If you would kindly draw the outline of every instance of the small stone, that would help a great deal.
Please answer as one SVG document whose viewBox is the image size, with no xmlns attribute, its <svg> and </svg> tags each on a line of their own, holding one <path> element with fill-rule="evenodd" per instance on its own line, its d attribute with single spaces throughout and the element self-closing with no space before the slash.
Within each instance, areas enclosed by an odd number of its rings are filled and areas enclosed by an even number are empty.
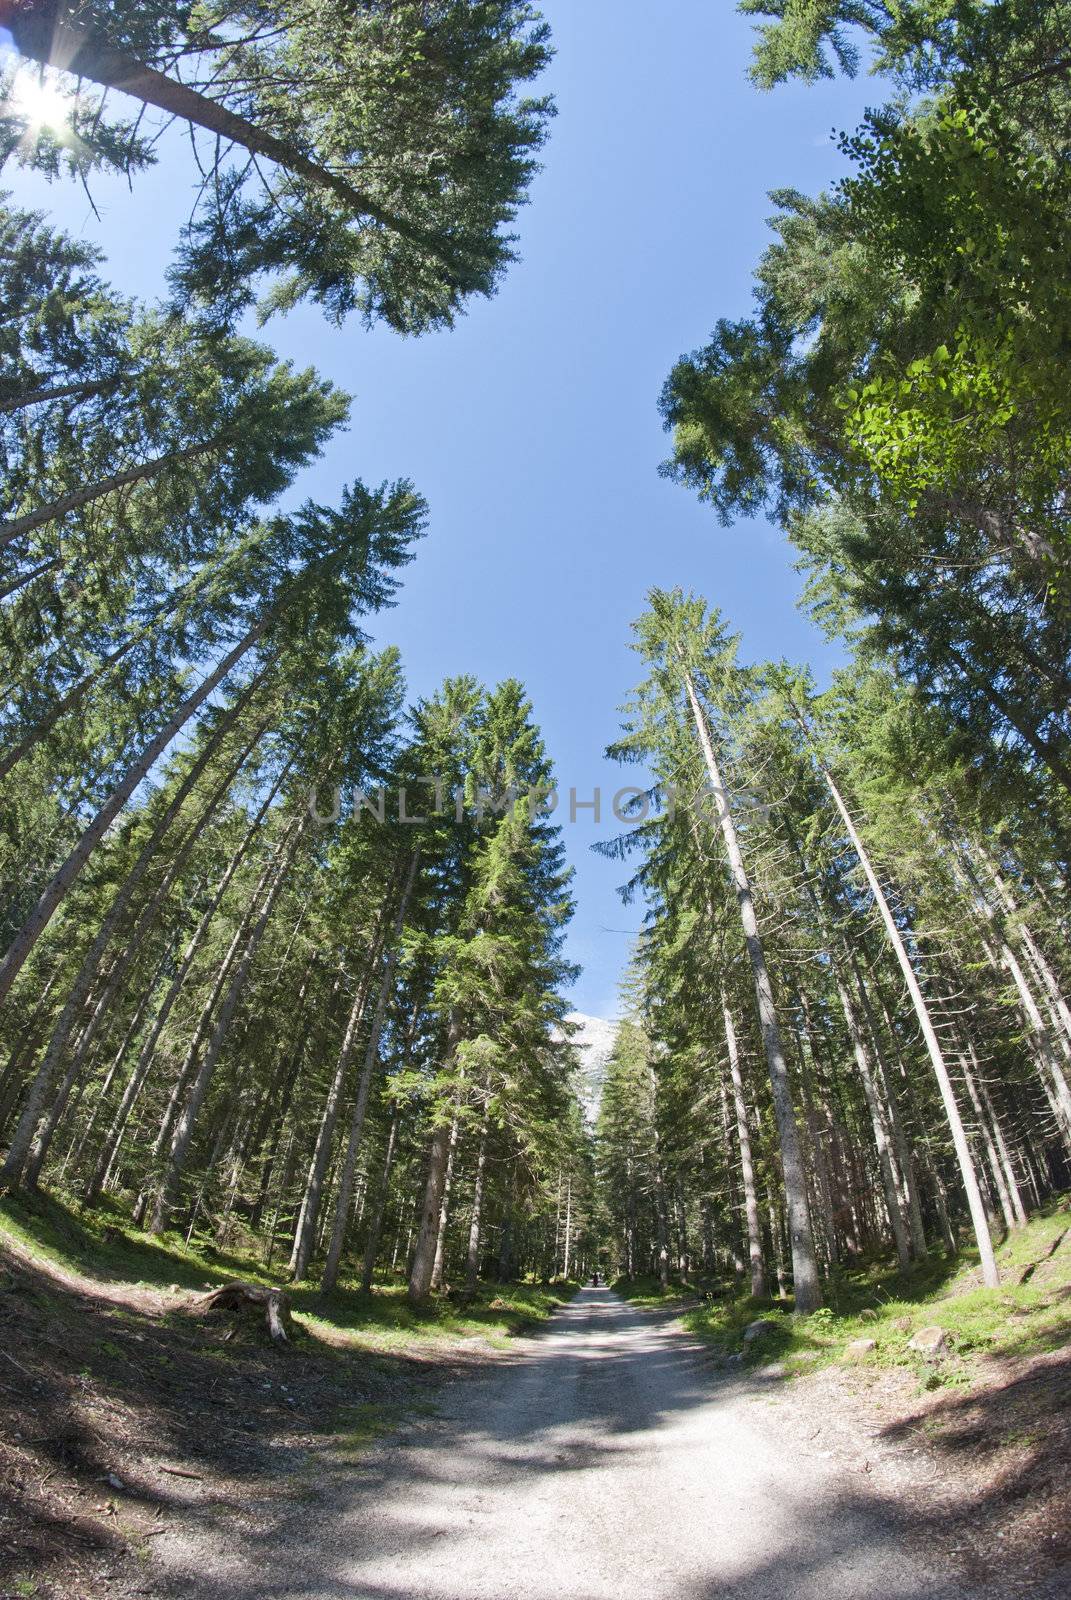
<svg viewBox="0 0 1071 1600">
<path fill-rule="evenodd" d="M 745 1327 L 743 1335 L 743 1342 L 750 1343 L 775 1329 L 777 1325 L 766 1319 L 757 1319 Z"/>
<path fill-rule="evenodd" d="M 757 1374 L 760 1378 L 772 1380 L 786 1377 L 788 1372 L 786 1365 L 780 1362 L 775 1362 L 764 1365 Z"/>
<path fill-rule="evenodd" d="M 845 1355 L 854 1359 L 863 1357 L 875 1351 L 878 1343 L 872 1338 L 858 1338 L 849 1342 L 845 1349 Z"/>
<path fill-rule="evenodd" d="M 745 1357 L 742 1352 L 738 1352 L 729 1356 L 727 1364 L 730 1365 L 741 1365 Z"/>
<path fill-rule="evenodd" d="M 122 1479 L 114 1473 L 108 1473 L 105 1480 L 113 1489 L 120 1490 L 124 1489 L 125 1485 Z"/>
<path fill-rule="evenodd" d="M 858 1320 L 862 1322 L 875 1322 L 877 1319 L 877 1312 L 872 1308 L 865 1308 L 859 1313 Z"/>
<path fill-rule="evenodd" d="M 921 1328 L 908 1342 L 907 1348 L 928 1358 L 932 1359 L 948 1351 L 950 1347 L 950 1341 L 946 1330 L 936 1325 Z"/>
</svg>

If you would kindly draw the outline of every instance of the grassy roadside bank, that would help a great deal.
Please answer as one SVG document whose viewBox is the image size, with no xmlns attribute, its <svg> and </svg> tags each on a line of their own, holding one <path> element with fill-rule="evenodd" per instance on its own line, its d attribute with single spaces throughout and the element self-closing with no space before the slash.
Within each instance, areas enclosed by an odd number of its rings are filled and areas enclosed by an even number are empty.
<svg viewBox="0 0 1071 1600">
<path fill-rule="evenodd" d="M 120 1210 L 106 1207 L 83 1212 L 50 1197 L 0 1200 L 0 1249 L 6 1244 L 26 1253 L 34 1260 L 100 1284 L 171 1294 L 198 1293 L 237 1279 L 263 1285 L 285 1283 L 285 1262 L 278 1259 L 270 1269 L 254 1255 L 222 1250 L 196 1237 L 188 1245 L 179 1233 L 151 1237 L 134 1228 Z M 535 1330 L 580 1287 L 575 1282 L 483 1284 L 470 1304 L 435 1295 L 423 1309 L 407 1305 L 404 1279 L 378 1277 L 369 1295 L 343 1282 L 333 1295 L 322 1297 L 315 1282 L 287 1287 L 298 1328 L 331 1344 L 343 1342 L 372 1351 L 418 1354 L 426 1348 L 433 1353 L 461 1341 L 481 1339 L 495 1348 L 505 1348 L 511 1337 Z"/>
<path fill-rule="evenodd" d="M 1002 1280 L 999 1290 L 980 1287 L 975 1259 L 968 1250 L 955 1259 L 936 1255 L 902 1275 L 881 1262 L 837 1272 L 827 1289 L 827 1306 L 806 1318 L 791 1315 L 791 1302 L 728 1294 L 696 1306 L 694 1288 L 675 1281 L 664 1294 L 655 1279 L 621 1280 L 613 1287 L 635 1305 L 678 1304 L 685 1327 L 725 1360 L 749 1369 L 775 1362 L 790 1376 L 848 1359 L 868 1366 L 913 1368 L 925 1389 L 969 1384 L 973 1373 L 972 1357 L 980 1353 L 997 1358 L 1019 1358 L 1058 1349 L 1071 1338 L 1071 1202 L 1066 1197 L 1004 1240 L 997 1254 Z M 947 1340 L 936 1361 L 909 1347 L 911 1339 L 927 1326 L 943 1328 Z M 745 1332 L 759 1321 L 763 1326 L 745 1340 Z"/>
</svg>

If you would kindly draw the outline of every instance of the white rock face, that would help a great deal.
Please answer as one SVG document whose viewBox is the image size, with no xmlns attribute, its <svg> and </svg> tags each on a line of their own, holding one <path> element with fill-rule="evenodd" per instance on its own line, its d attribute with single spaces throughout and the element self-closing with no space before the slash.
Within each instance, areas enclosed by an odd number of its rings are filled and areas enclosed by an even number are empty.
<svg viewBox="0 0 1071 1600">
<path fill-rule="evenodd" d="M 579 1059 L 582 1084 L 581 1092 L 587 1116 L 592 1123 L 597 1116 L 606 1062 L 611 1052 L 617 1028 L 617 1021 L 572 1012 L 565 1020 L 576 1029 L 571 1039 Z"/>
</svg>

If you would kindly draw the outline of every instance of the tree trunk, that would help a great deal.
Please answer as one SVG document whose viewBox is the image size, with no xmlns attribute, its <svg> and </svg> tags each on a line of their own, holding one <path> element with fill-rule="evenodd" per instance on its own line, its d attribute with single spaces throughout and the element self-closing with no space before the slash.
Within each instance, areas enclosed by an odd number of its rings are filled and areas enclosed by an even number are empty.
<svg viewBox="0 0 1071 1600">
<path fill-rule="evenodd" d="M 1018 911 L 1010 889 L 992 862 L 986 862 L 1005 911 L 1012 918 L 1020 939 L 1046 993 L 1062 1033 L 1067 1055 L 1071 1058 L 1071 1011 L 1053 967 L 1026 922 Z"/>
<path fill-rule="evenodd" d="M 38 1134 L 26 1166 L 25 1179 L 29 1188 L 36 1185 L 54 1132 L 93 1039 L 156 914 L 223 795 L 228 791 L 240 768 L 265 731 L 262 726 L 239 754 L 174 857 L 169 861 L 158 888 L 136 920 L 133 931 L 107 975 L 102 992 L 77 1043 L 63 1088 L 44 1127 Z M 100 967 L 101 960 L 147 868 L 158 853 L 159 845 L 206 766 L 253 693 L 255 681 L 230 709 L 175 794 L 114 899 L 73 984 L 68 1001 L 52 1035 L 42 1070 L 51 1073 L 67 1045 L 74 1019 L 73 1004 L 89 993 Z"/>
<path fill-rule="evenodd" d="M 555 1221 L 551 1278 L 557 1278 L 560 1274 L 562 1205 L 564 1175 L 562 1169 L 559 1165 L 557 1176 Z"/>
<path fill-rule="evenodd" d="M 371 1291 L 372 1283 L 382 1230 L 384 1216 L 389 1196 L 390 1178 L 397 1140 L 400 1117 L 399 1107 L 396 1102 L 392 1107 L 388 1136 L 378 1195 L 369 1228 L 362 1268 L 361 1289 L 366 1293 Z"/>
<path fill-rule="evenodd" d="M 974 1045 L 968 1040 L 965 1051 L 961 1056 L 961 1066 L 1000 1206 L 1006 1229 L 1011 1231 L 1027 1222 L 1015 1180 L 1009 1185 L 1007 1171 L 1001 1158 L 1001 1147 L 1005 1144 L 999 1128 L 995 1128 L 986 1110 L 980 1087 L 982 1071 Z"/>
<path fill-rule="evenodd" d="M 568 1282 L 572 1262 L 571 1257 L 572 1235 L 572 1211 L 571 1176 L 567 1177 L 565 1227 L 563 1261 L 563 1276 Z"/>
<path fill-rule="evenodd" d="M 314 1251 L 325 1181 L 330 1163 L 333 1140 L 344 1092 L 345 1082 L 372 981 L 382 935 L 381 929 L 377 933 L 367 969 L 363 972 L 355 990 L 338 1056 L 323 1109 L 296 1224 L 288 1270 L 292 1281 L 299 1282 L 304 1279 Z"/>
<path fill-rule="evenodd" d="M 1051 1030 L 1046 1023 L 1025 973 L 1015 953 L 1000 933 L 998 946 L 983 935 L 983 946 L 996 971 L 1006 970 L 1013 980 L 1021 1013 L 1026 1024 L 1026 1030 L 1035 1047 L 1033 1052 L 1037 1069 L 1052 1104 L 1065 1144 L 1071 1151 L 1071 1093 Z"/>
<path fill-rule="evenodd" d="M 1050 771 L 1064 789 L 1071 793 L 1071 766 L 1025 718 L 1024 714 L 997 688 L 991 675 L 982 675 L 955 647 L 947 646 L 948 654 L 968 681 L 972 683 L 1016 731 L 1033 752 Z"/>
<path fill-rule="evenodd" d="M 481 1126 L 474 1181 L 473 1198 L 466 1258 L 465 1299 L 470 1300 L 475 1296 L 478 1280 L 485 1173 L 489 1126 L 486 1111 Z"/>
<path fill-rule="evenodd" d="M 12 596 L 27 588 L 39 578 L 61 567 L 60 557 L 50 557 L 29 570 L 22 572 L 0 587 L 0 601 L 5 601 Z M 11 609 L 16 612 L 19 607 Z"/>
<path fill-rule="evenodd" d="M 57 399 L 90 399 L 113 391 L 120 387 L 115 380 L 101 381 L 73 382 L 46 385 L 16 394 L 9 394 L 0 400 L 0 413 L 9 414 L 39 404 L 50 402 Z"/>
<path fill-rule="evenodd" d="M 230 884 L 259 830 L 289 768 L 289 762 L 275 781 L 218 884 L 211 902 L 202 915 L 185 949 L 128 1081 L 112 1124 L 84 1192 L 84 1200 L 87 1205 L 95 1204 L 105 1183 L 129 1116 L 150 1071 L 160 1037 L 197 954 Z M 190 1044 L 184 1065 L 173 1086 L 173 1094 L 153 1152 L 154 1157 L 160 1154 L 171 1131 L 171 1118 L 192 1068 L 196 1053 L 207 1029 L 211 1014 L 235 957 L 256 901 L 255 892 L 215 979 L 214 986 Z M 140 1205 L 133 1220 L 140 1221 L 144 1208 Z"/>
<path fill-rule="evenodd" d="M 664 1177 L 661 1162 L 656 1147 L 654 1161 L 654 1188 L 658 1274 L 660 1286 L 664 1290 L 668 1289 L 669 1279 L 669 1232 Z"/>
<path fill-rule="evenodd" d="M 305 1029 L 299 1023 L 299 1035 L 290 1056 L 285 1075 L 281 1101 L 271 1107 L 270 1131 L 267 1138 L 267 1155 L 262 1161 L 256 1198 L 250 1211 L 250 1227 L 255 1232 L 259 1231 L 274 1177 L 281 1142 L 301 1071 L 306 1043 Z M 300 1014 L 303 1019 L 304 1013 L 303 1006 Z"/>
<path fill-rule="evenodd" d="M 27 1043 L 13 1052 L 0 1082 L 0 1142 L 15 1107 L 31 1074 L 32 1063 L 44 1035 L 40 1032 L 30 1036 Z"/>
<path fill-rule="evenodd" d="M 399 1105 L 395 1102 L 392 1107 L 391 1127 L 380 1190 L 366 1246 L 362 1275 L 362 1290 L 370 1292 L 383 1221 L 389 1198 L 389 1181 L 393 1156 L 395 1151 L 400 1114 Z M 406 1034 L 403 1050 L 403 1062 L 407 1063 L 412 1046 L 419 1030 L 421 1011 L 419 1000 L 414 999 L 411 1018 Z"/>
<path fill-rule="evenodd" d="M 765 1298 L 767 1290 L 762 1248 L 761 1227 L 745 1095 L 735 1028 L 724 987 L 720 997 L 733 1094 L 740 1170 L 743 1189 L 750 1270 L 750 1293 L 756 1299 Z"/>
<path fill-rule="evenodd" d="M 166 1229 L 189 1151 L 197 1118 L 206 1095 L 240 994 L 303 833 L 306 818 L 292 822 L 279 842 L 272 863 L 271 879 L 259 911 L 220 1007 L 212 1034 L 191 1087 L 187 1102 L 175 1126 L 168 1163 L 154 1206 L 149 1231 L 157 1235 Z"/>
<path fill-rule="evenodd" d="M 1039 1073 L 1047 1089 L 1051 1086 L 1051 1098 L 1066 1145 L 1071 1151 L 1071 1090 L 1059 1056 L 1056 1040 L 1044 1019 L 1023 967 L 1009 942 L 1003 916 L 990 904 L 964 846 L 953 838 L 960 880 L 970 892 L 983 925 L 982 941 L 988 957 L 997 971 L 1007 970 L 1015 986 L 1020 1008 L 1035 1046 L 1035 1057 Z M 1067 1009 L 1055 977 L 1025 924 L 1020 921 L 1018 927 L 1027 956 L 1048 992 L 1049 1000 Z M 992 862 L 982 854 L 1001 901 L 1004 913 L 1016 918 L 1014 900 Z"/>
<path fill-rule="evenodd" d="M 78 843 L 40 897 L 33 913 L 16 936 L 0 964 L 0 1002 L 6 997 L 17 975 L 70 888 L 84 868 L 92 852 L 122 808 L 181 729 L 261 637 L 267 625 L 267 619 L 262 617 L 224 657 L 193 693 L 183 701 L 164 727 L 155 736 L 85 829 Z"/>
<path fill-rule="evenodd" d="M 714 1232 L 712 1204 L 709 1196 L 704 1195 L 700 1201 L 702 1229 L 702 1268 L 705 1273 L 712 1272 L 715 1263 Z"/>
<path fill-rule="evenodd" d="M 506 1203 L 500 1231 L 497 1267 L 497 1282 L 504 1283 L 509 1281 L 512 1275 L 515 1252 L 515 1240 L 514 1235 L 515 1213 L 514 1204 L 515 1182 L 513 1182 Z"/>
<path fill-rule="evenodd" d="M 678 1274 L 686 1282 L 690 1273 L 690 1252 L 683 1186 L 678 1182 L 675 1193 L 675 1209 L 677 1244 Z"/>
<path fill-rule="evenodd" d="M 884 893 L 850 815 L 829 770 L 820 763 L 825 780 L 866 878 L 909 992 L 945 1108 L 978 1245 L 984 1283 L 989 1287 L 999 1287 L 999 1279 L 987 1220 L 968 1143 L 941 1047 L 915 971 Z"/>
<path fill-rule="evenodd" d="M 174 938 L 166 948 L 164 956 L 151 982 L 146 986 L 116 1053 L 106 1072 L 96 1096 L 92 1112 L 75 1139 L 61 1168 L 61 1177 L 73 1161 L 76 1170 L 80 1167 L 83 1154 L 90 1145 L 98 1120 L 108 1101 L 112 1086 L 120 1070 L 133 1041 L 138 1035 L 148 1013 L 153 997 L 167 965 L 174 955 Z"/>
<path fill-rule="evenodd" d="M 106 1100 L 131 1040 L 135 1037 L 143 1022 L 152 998 L 168 964 L 174 958 L 176 937 L 171 935 L 138 1003 L 118 1051 L 108 1068 L 99 1088 L 93 1110 L 69 1148 L 57 1176 L 61 1182 L 71 1160 L 78 1161 L 85 1145 L 91 1136 L 99 1111 Z M 84 1069 L 86 1050 L 84 1034 L 79 1039 L 63 1084 L 53 1103 L 45 1125 L 38 1135 L 27 1169 L 27 1180 L 31 1185 L 38 1181 L 41 1163 L 64 1113 L 76 1117 L 78 1105 L 85 1091 L 87 1074 Z M 72 1108 L 69 1100 L 76 1075 L 82 1077 Z M 100 1008 L 98 1003 L 85 1032 L 89 1032 L 99 1018 Z"/>
<path fill-rule="evenodd" d="M 768 1189 L 767 1194 L 769 1223 L 771 1236 L 771 1245 L 773 1254 L 778 1291 L 778 1297 L 782 1299 L 786 1298 L 787 1286 L 784 1268 L 784 1257 L 781 1238 L 781 1218 L 773 1195 Z"/>
<path fill-rule="evenodd" d="M 47 1136 L 30 1155 L 43 1106 L 73 1026 L 96 979 L 103 956 L 143 876 L 156 857 L 159 844 L 253 690 L 251 685 L 228 712 L 176 791 L 115 896 L 76 975 L 26 1099 L 25 1107 L 0 1176 L 9 1187 L 17 1187 L 25 1177 L 29 1186 L 34 1187 L 50 1143 Z M 84 1053 L 95 1029 L 92 1020 L 80 1054 Z"/>
<path fill-rule="evenodd" d="M 752 970 L 757 1007 L 770 1080 L 781 1151 L 792 1251 L 795 1310 L 803 1314 L 811 1313 L 822 1303 L 807 1196 L 807 1189 L 787 1063 L 771 983 L 749 883 L 731 813 L 721 779 L 707 722 L 689 673 L 684 672 L 684 681 L 714 796 L 716 808 L 734 885 L 745 941 Z"/>
<path fill-rule="evenodd" d="M 87 673 L 70 688 L 41 720 L 30 728 L 23 737 L 0 761 L 0 782 L 48 735 L 67 711 L 73 710 L 91 687 L 101 679 L 112 666 L 118 664 L 135 646 L 137 638 L 131 638 L 111 652 L 91 673 Z"/>
<path fill-rule="evenodd" d="M 925 1256 L 925 1242 L 916 1198 L 912 1201 L 914 1187 L 909 1155 L 904 1163 L 906 1141 L 899 1129 L 898 1154 L 894 1155 L 890 1140 L 894 1113 L 882 1098 L 880 1077 L 871 1063 L 863 1028 L 834 950 L 835 937 L 830 915 L 813 884 L 804 852 L 794 831 L 789 827 L 790 841 L 802 874 L 806 892 L 828 948 L 832 974 L 847 1028 L 870 1119 L 886 1201 L 886 1208 L 901 1271 L 910 1266 L 913 1245 L 920 1245 L 920 1258 Z M 850 949 L 846 953 L 855 973 L 863 1005 L 867 1006 L 866 992 Z M 916 1211 L 909 1220 L 904 1216 L 913 1203 Z M 903 1170 L 896 1170 L 899 1161 Z"/>
<path fill-rule="evenodd" d="M 863 1030 L 850 994 L 834 960 L 832 972 L 849 1033 L 859 1077 L 862 1083 L 878 1157 L 887 1211 L 901 1271 L 906 1271 L 911 1263 L 911 1251 L 907 1227 L 901 1204 L 901 1189 L 895 1169 L 885 1106 L 882 1102 L 876 1077 L 866 1046 Z"/>
<path fill-rule="evenodd" d="M 282 1168 L 279 1178 L 276 1193 L 276 1199 L 268 1235 L 268 1246 L 265 1263 L 267 1270 L 271 1267 L 278 1235 L 282 1211 L 297 1164 L 297 1146 L 296 1129 L 291 1126 L 286 1142 Z"/>
<path fill-rule="evenodd" d="M 430 1291 L 438 1234 L 439 1221 L 450 1143 L 450 1123 L 441 1121 L 433 1129 L 429 1150 L 422 1211 L 415 1252 L 409 1274 L 408 1298 L 411 1305 L 420 1306 L 425 1302 Z M 448 1031 L 446 1065 L 452 1066 L 461 1034 L 459 1021 L 452 1019 Z"/>
<path fill-rule="evenodd" d="M 250 1209 L 249 1226 L 252 1231 L 259 1232 L 263 1213 L 268 1197 L 283 1131 L 293 1100 L 301 1070 L 307 1039 L 306 1017 L 309 993 L 317 963 L 314 956 L 305 969 L 297 995 L 294 1011 L 294 1046 L 280 1062 L 279 1068 L 266 1094 L 263 1109 L 252 1139 L 251 1147 L 256 1152 L 266 1152 L 260 1156 L 256 1197 Z"/>
<path fill-rule="evenodd" d="M 878 1079 L 884 1086 L 886 1107 L 898 1164 L 911 1240 L 912 1254 L 917 1261 L 926 1260 L 928 1249 L 915 1170 L 914 1154 L 906 1133 L 899 1105 L 899 1099 L 892 1077 L 892 1069 L 886 1060 L 880 1031 L 865 981 L 854 952 L 849 948 L 848 957 L 858 998 L 877 1066 Z M 906 1078 L 901 1064 L 901 1075 Z"/>
<path fill-rule="evenodd" d="M 189 581 L 168 593 L 152 615 L 70 687 L 44 717 L 27 731 L 21 741 L 0 760 L 0 781 L 52 730 L 61 718 L 76 707 L 87 692 L 100 682 L 139 645 L 153 637 L 165 619 L 181 609 L 186 609 L 199 591 L 228 581 L 228 570 L 264 540 L 259 536 L 252 536 L 219 557 L 206 561 Z M 60 565 L 59 559 L 49 565 Z"/>
<path fill-rule="evenodd" d="M 436 1243 L 430 1287 L 433 1292 L 440 1292 L 443 1286 L 444 1272 L 445 1245 L 449 1216 L 449 1209 L 458 1138 L 458 1118 L 456 1113 L 451 1124 L 446 1170 L 444 1176 Z"/>
<path fill-rule="evenodd" d="M 196 1070 L 201 1048 L 208 1033 L 216 1007 L 255 916 L 259 897 L 271 873 L 271 859 L 262 870 L 252 894 L 247 899 L 229 945 L 215 974 L 207 999 L 201 1008 L 183 1060 L 172 1086 L 151 1152 L 152 1169 L 155 1174 L 156 1164 L 170 1141 L 183 1096 Z M 255 836 L 281 782 L 281 776 L 269 794 L 235 857 L 230 864 L 208 910 L 204 913 L 184 955 L 183 962 L 162 1005 L 148 1039 L 142 1049 L 134 1076 L 142 1082 L 153 1060 L 156 1043 L 199 947 L 242 857 Z M 133 1221 L 142 1225 L 149 1196 L 144 1188 L 134 1208 Z"/>
<path fill-rule="evenodd" d="M 60 18 L 58 0 L 25 1 L 17 8 L 5 8 L 5 22 L 21 55 L 44 64 L 57 65 L 102 87 L 117 90 L 213 134 L 223 144 L 233 143 L 245 148 L 253 159 L 260 155 L 339 197 L 353 214 L 366 216 L 437 254 L 448 264 L 457 267 L 452 251 L 382 208 L 338 173 L 315 162 L 296 147 L 275 136 L 185 84 L 147 66 L 85 28 Z"/>
<path fill-rule="evenodd" d="M 440 1124 L 433 1131 L 429 1151 L 423 1208 L 415 1253 L 409 1277 L 408 1297 L 411 1305 L 418 1306 L 425 1302 L 430 1291 L 447 1164 L 449 1159 L 450 1129 L 449 1124 Z"/>
<path fill-rule="evenodd" d="M 21 536 L 51 522 L 60 520 L 69 513 L 121 489 L 150 478 L 171 465 L 177 467 L 208 453 L 225 449 L 227 439 L 223 436 L 152 459 L 109 476 L 0 525 L 0 553 Z"/>
<path fill-rule="evenodd" d="M 420 853 L 417 849 L 412 854 L 391 930 L 376 1003 L 351 1117 L 346 1154 L 343 1163 L 333 1228 L 321 1284 L 321 1292 L 329 1294 L 335 1287 L 344 1244 L 357 1157 L 363 1130 L 372 1078 L 378 1061 L 382 1031 L 395 974 L 405 920 L 418 869 Z"/>
<path fill-rule="evenodd" d="M 392 1272 L 397 1268 L 398 1260 L 401 1249 L 401 1239 L 411 1201 L 409 1196 L 405 1196 L 399 1208 L 392 1250 L 390 1267 Z"/>
<path fill-rule="evenodd" d="M 1026 1226 L 1028 1219 L 1018 1180 L 1007 1143 L 984 1078 L 979 1074 L 977 1085 L 983 1108 L 992 1130 L 997 1152 L 1001 1165 L 1013 1214 L 1018 1227 Z"/>
<path fill-rule="evenodd" d="M 207 1160 L 203 1169 L 194 1199 L 188 1211 L 184 1237 L 184 1250 L 188 1250 L 200 1211 L 208 1186 L 209 1179 L 217 1163 L 229 1130 L 229 1121 L 225 1118 L 220 1123 Z"/>
<path fill-rule="evenodd" d="M 817 1047 L 819 1034 L 814 1025 L 806 992 L 801 989 L 796 996 L 803 1018 L 803 1029 L 793 1024 L 792 1031 L 799 1067 L 799 1081 L 804 1127 L 807 1133 L 814 1183 L 810 1209 L 813 1225 L 817 1216 L 816 1245 L 824 1246 L 822 1253 L 827 1269 L 837 1261 L 838 1254 L 834 1215 L 833 1188 L 824 1140 L 824 1136 L 830 1131 L 827 1119 L 820 1116 L 812 1087 L 821 1079 L 821 1067 Z"/>
<path fill-rule="evenodd" d="M 635 1276 L 636 1244 L 634 1162 L 630 1151 L 626 1156 L 626 1199 L 624 1236 L 625 1258 L 625 1277 L 630 1280 Z"/>
</svg>

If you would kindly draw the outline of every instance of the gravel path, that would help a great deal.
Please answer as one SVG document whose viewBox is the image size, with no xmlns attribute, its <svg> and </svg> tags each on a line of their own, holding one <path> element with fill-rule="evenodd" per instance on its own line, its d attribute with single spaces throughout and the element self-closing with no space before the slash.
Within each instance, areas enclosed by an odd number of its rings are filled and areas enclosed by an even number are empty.
<svg viewBox="0 0 1071 1600">
<path fill-rule="evenodd" d="M 163 1555 L 175 1578 L 167 1594 L 250 1600 L 688 1600 L 968 1600 L 963 1588 L 928 1570 L 907 1517 L 834 1463 L 793 1446 L 778 1429 L 778 1409 L 755 1381 L 718 1376 L 697 1346 L 665 1314 L 635 1311 L 603 1289 L 586 1289 L 514 1358 L 448 1388 L 441 1415 L 394 1436 L 340 1475 L 324 1468 L 320 1498 L 253 1525 L 241 1539 L 204 1529 L 195 1544 L 169 1540 Z"/>
</svg>

